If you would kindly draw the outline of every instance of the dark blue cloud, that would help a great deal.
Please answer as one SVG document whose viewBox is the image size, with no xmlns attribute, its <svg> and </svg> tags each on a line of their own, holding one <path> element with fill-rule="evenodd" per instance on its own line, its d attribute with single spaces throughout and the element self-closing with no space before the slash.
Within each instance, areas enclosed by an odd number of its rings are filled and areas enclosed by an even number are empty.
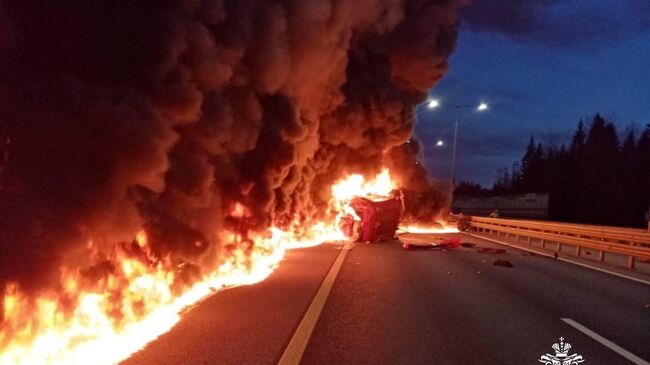
<svg viewBox="0 0 650 365">
<path fill-rule="evenodd" d="M 577 45 L 592 46 L 598 43 L 625 38 L 650 31 L 650 1 L 643 0 L 476 0 L 464 12 L 463 20 L 471 31 L 499 33 L 523 41 L 531 41 L 548 45 L 569 47 Z"/>
</svg>

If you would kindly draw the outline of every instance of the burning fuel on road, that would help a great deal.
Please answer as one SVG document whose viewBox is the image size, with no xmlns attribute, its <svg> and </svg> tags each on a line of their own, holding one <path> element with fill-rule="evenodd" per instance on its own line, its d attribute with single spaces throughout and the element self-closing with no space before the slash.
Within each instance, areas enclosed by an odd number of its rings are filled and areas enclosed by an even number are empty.
<svg viewBox="0 0 650 365">
<path fill-rule="evenodd" d="M 425 227 L 438 219 L 447 203 L 444 189 L 438 189 L 419 162 L 420 146 L 412 137 L 414 106 L 426 99 L 427 90 L 442 77 L 455 42 L 458 9 L 464 1 L 403 0 L 317 1 L 192 0 L 155 2 L 59 1 L 48 4 L 32 0 L 0 1 L 0 142 L 0 211 L 0 364 L 115 364 L 168 330 L 179 320 L 179 312 L 223 287 L 255 283 L 265 278 L 279 265 L 286 250 L 345 238 L 337 225 L 351 198 L 385 196 L 398 187 L 403 193 L 403 221 Z"/>
</svg>

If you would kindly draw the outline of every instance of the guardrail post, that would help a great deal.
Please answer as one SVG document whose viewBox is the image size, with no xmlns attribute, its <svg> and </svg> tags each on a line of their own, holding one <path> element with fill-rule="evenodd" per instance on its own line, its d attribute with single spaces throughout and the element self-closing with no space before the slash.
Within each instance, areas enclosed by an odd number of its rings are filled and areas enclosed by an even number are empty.
<svg viewBox="0 0 650 365">
<path fill-rule="evenodd" d="M 562 243 L 558 241 L 557 244 L 556 248 L 556 252 L 559 252 L 557 253 L 561 252 Z"/>
<path fill-rule="evenodd" d="M 541 239 L 541 248 L 545 248 L 545 240 L 543 239 Z"/>
<path fill-rule="evenodd" d="M 601 262 L 605 261 L 604 260 L 605 253 L 602 249 L 601 251 L 600 249 L 598 259 Z"/>
<path fill-rule="evenodd" d="M 531 245 L 531 237 L 529 237 L 531 236 L 527 237 L 527 244 L 530 245 Z"/>
<path fill-rule="evenodd" d="M 575 255 L 579 257 L 581 256 L 581 246 L 576 246 Z"/>
<path fill-rule="evenodd" d="M 628 256 L 628 264 L 627 266 L 629 270 L 634 270 L 635 266 L 635 257 L 633 256 Z"/>
</svg>

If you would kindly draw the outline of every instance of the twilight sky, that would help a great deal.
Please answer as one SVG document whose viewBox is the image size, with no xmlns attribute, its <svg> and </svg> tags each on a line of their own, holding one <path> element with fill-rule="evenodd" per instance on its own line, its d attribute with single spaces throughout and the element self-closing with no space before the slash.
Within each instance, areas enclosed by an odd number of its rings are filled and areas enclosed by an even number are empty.
<svg viewBox="0 0 650 365">
<path fill-rule="evenodd" d="M 432 110 L 422 106 L 418 108 L 418 124 L 415 131 L 425 146 L 425 160 L 431 175 L 440 178 L 449 178 L 454 119 L 460 119 L 455 179 L 473 180 L 489 187 L 493 183 L 497 168 L 508 166 L 520 159 L 531 135 L 545 142 L 558 145 L 568 140 L 581 117 L 588 118 L 597 112 L 614 121 L 622 132 L 627 125 L 635 122 L 639 128 L 650 122 L 650 0 L 477 0 L 465 11 L 456 50 L 450 61 L 450 71 L 431 92 L 432 97 L 439 99 L 442 106 Z M 455 110 L 454 104 L 477 104 L 481 101 L 489 102 L 490 108 L 486 113 L 476 113 L 469 109 Z M 434 145 L 439 138 L 447 143 L 441 148 Z"/>
</svg>

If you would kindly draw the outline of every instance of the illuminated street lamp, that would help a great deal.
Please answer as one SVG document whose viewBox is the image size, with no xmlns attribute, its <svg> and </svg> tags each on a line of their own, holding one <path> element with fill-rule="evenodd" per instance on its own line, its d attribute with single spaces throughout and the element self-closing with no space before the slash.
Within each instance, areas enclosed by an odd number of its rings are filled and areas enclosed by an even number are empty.
<svg viewBox="0 0 650 365">
<path fill-rule="evenodd" d="M 453 191 L 455 170 L 455 166 L 457 143 L 459 119 L 457 116 L 454 123 L 454 132 L 452 149 L 451 170 L 450 178 L 449 197 L 449 201 L 451 205 L 453 197 Z M 454 108 L 458 110 L 463 109 L 473 109 L 478 112 L 485 112 L 488 108 L 488 104 L 482 101 L 478 106 L 472 105 L 454 105 Z M 428 105 L 432 109 L 437 107 L 441 105 L 437 99 L 431 99 Z M 444 145 L 444 143 L 441 139 L 436 142 L 436 146 L 440 147 Z"/>
<path fill-rule="evenodd" d="M 439 100 L 435 99 L 430 99 L 427 105 L 427 106 L 429 109 L 433 109 L 438 107 L 440 104 Z"/>
</svg>

